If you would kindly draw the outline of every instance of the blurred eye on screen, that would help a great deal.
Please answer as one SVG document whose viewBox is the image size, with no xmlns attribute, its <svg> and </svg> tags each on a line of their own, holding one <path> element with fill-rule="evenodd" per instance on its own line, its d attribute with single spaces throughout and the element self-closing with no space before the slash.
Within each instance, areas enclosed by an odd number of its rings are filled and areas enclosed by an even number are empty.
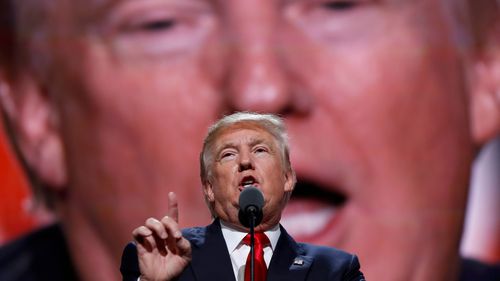
<svg viewBox="0 0 500 281">
<path fill-rule="evenodd" d="M 176 21 L 172 19 L 167 18 L 165 19 L 160 19 L 148 21 L 139 25 L 137 28 L 146 32 L 156 32 L 167 31 L 167 30 L 175 27 Z"/>
<path fill-rule="evenodd" d="M 210 6 L 202 1 L 179 0 L 173 1 L 130 1 L 111 12 L 109 28 L 112 35 L 111 39 L 115 47 L 121 55 L 130 55 L 135 57 L 148 56 L 169 55 L 187 53 L 197 47 L 210 31 L 213 27 L 213 19 Z"/>
<path fill-rule="evenodd" d="M 351 0 L 353 1 L 326 1 L 321 4 L 325 9 L 335 10 L 339 11 L 351 9 L 355 7 L 358 3 L 360 1 Z"/>
<path fill-rule="evenodd" d="M 373 0 L 297 0 L 290 3 L 285 14 L 291 22 L 313 38 L 323 41 L 324 40 L 330 41 L 334 39 L 343 38 L 353 36 L 357 33 L 370 28 L 366 19 L 371 9 L 377 1 Z"/>
</svg>

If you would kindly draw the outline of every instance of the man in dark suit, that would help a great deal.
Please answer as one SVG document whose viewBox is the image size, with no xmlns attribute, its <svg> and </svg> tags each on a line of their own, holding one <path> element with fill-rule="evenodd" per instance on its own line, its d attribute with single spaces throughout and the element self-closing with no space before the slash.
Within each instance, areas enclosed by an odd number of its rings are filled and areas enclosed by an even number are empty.
<svg viewBox="0 0 500 281">
<path fill-rule="evenodd" d="M 336 249 L 295 242 L 279 224 L 282 212 L 290 196 L 296 181 L 295 174 L 290 164 L 286 131 L 283 122 L 275 115 L 248 113 L 235 113 L 221 119 L 211 127 L 205 140 L 200 158 L 201 176 L 205 198 L 215 220 L 208 227 L 188 228 L 181 233 L 178 223 L 178 206 L 174 193 L 169 194 L 169 215 L 159 220 L 150 217 L 144 224 L 133 231 L 135 242 L 126 246 L 122 259 L 121 271 L 124 280 L 215 280 L 248 280 L 249 269 L 248 263 L 250 247 L 244 243 L 249 229 L 241 224 L 238 216 L 239 210 L 238 200 L 241 192 L 247 188 L 255 187 L 264 193 L 263 220 L 255 229 L 263 238 L 256 238 L 256 245 L 265 240 L 261 253 L 256 247 L 256 261 L 263 258 L 268 271 L 264 268 L 261 276 L 255 280 L 280 280 L 364 280 L 357 257 Z"/>
</svg>

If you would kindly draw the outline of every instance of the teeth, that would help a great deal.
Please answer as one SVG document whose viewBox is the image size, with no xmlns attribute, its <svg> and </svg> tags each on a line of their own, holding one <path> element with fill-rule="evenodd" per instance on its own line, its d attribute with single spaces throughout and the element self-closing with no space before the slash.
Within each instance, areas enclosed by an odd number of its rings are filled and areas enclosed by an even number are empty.
<svg viewBox="0 0 500 281">
<path fill-rule="evenodd" d="M 243 187 L 247 187 L 251 186 L 256 182 L 252 179 L 248 179 L 244 181 L 243 180 L 242 185 Z"/>
<path fill-rule="evenodd" d="M 293 214 L 285 214 L 282 218 L 281 222 L 285 227 L 290 234 L 297 236 L 308 236 L 313 235 L 320 232 L 325 228 L 328 223 L 335 215 L 336 209 L 331 207 L 321 209 L 309 212 L 305 212 Z"/>
</svg>

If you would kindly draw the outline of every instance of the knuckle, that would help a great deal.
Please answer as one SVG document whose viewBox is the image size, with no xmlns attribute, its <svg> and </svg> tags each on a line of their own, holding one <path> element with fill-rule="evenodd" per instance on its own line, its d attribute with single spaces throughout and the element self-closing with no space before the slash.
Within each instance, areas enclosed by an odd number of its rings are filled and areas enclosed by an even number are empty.
<svg viewBox="0 0 500 281">
<path fill-rule="evenodd" d="M 157 222 L 158 221 L 154 218 L 151 217 L 146 220 L 146 225 L 150 226 L 154 226 Z"/>
<path fill-rule="evenodd" d="M 133 236 L 137 236 L 146 235 L 146 234 L 148 230 L 145 226 L 140 226 L 133 230 L 133 233 L 132 231 Z"/>
</svg>

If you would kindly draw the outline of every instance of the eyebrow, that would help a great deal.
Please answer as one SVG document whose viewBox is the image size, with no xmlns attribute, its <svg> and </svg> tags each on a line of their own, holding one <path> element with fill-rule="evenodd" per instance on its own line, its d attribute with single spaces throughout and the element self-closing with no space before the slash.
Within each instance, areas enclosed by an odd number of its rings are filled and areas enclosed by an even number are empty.
<svg viewBox="0 0 500 281">
<path fill-rule="evenodd" d="M 87 7 L 89 6 L 96 11 L 105 11 L 113 9 L 116 6 L 124 3 L 131 2 L 138 2 L 142 1 L 144 2 L 147 0 L 88 0 L 84 3 Z M 214 4 L 220 1 L 212 0 L 189 0 L 192 2 L 204 2 Z M 164 0 L 165 3 L 177 1 L 182 2 L 182 0 Z"/>
<path fill-rule="evenodd" d="M 271 146 L 264 138 L 258 138 L 252 137 L 248 143 L 249 146 L 252 147 L 256 146 L 256 145 L 264 143 L 265 144 L 272 148 L 272 144 Z M 216 147 L 216 155 L 217 155 L 223 150 L 229 148 L 237 148 L 239 144 L 235 142 L 228 142 L 218 147 Z M 247 142 L 244 143 L 247 144 Z"/>
</svg>

